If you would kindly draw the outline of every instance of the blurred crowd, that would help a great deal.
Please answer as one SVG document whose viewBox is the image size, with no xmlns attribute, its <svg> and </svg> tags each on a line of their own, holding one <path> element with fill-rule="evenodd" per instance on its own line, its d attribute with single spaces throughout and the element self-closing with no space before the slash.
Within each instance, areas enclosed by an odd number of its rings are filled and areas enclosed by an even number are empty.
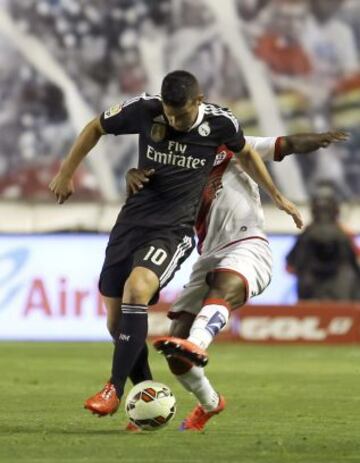
<svg viewBox="0 0 360 463">
<path fill-rule="evenodd" d="M 0 33 L 0 184 L 0 195 L 5 198 L 50 199 L 45 187 L 78 131 L 74 124 L 76 113 L 65 90 L 67 80 L 71 81 L 82 102 L 96 114 L 127 97 L 144 91 L 157 92 L 164 73 L 176 68 L 185 68 L 197 75 L 208 99 L 230 106 L 239 117 L 246 133 L 262 135 L 263 131 L 260 116 L 249 90 L 247 75 L 259 69 L 264 72 L 286 132 L 323 131 L 333 127 L 348 130 L 352 135 L 348 144 L 297 163 L 308 193 L 319 180 L 331 180 L 337 187 L 342 199 L 360 199 L 360 129 L 360 2 L 356 0 L 227 0 L 233 7 L 236 18 L 234 40 L 244 43 L 252 58 L 244 72 L 243 55 L 223 40 L 224 18 L 219 18 L 214 4 L 219 0 L 127 0 L 0 0 L 0 10 L 14 22 L 13 36 Z M 120 193 L 126 170 L 136 163 L 136 142 L 111 139 L 104 144 L 104 161 L 110 164 Z M 78 198 L 102 198 L 99 174 L 85 167 L 78 174 Z M 26 45 L 18 46 L 17 36 L 32 37 L 49 53 L 50 60 L 34 64 L 26 53 Z M 52 66 L 52 61 L 61 65 L 67 79 L 50 79 L 44 69 Z M 260 60 L 260 67 L 251 67 Z"/>
</svg>

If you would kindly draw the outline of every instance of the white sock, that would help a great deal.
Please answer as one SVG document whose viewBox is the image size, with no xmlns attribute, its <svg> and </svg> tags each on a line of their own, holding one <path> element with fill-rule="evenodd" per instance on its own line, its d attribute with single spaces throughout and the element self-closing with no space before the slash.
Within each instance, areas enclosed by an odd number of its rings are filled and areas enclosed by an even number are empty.
<svg viewBox="0 0 360 463">
<path fill-rule="evenodd" d="M 217 408 L 219 401 L 219 396 L 212 386 L 208 379 L 205 375 L 203 368 L 195 366 L 193 366 L 188 372 L 182 375 L 177 375 L 176 377 L 180 383 L 184 386 L 184 388 L 193 393 L 197 398 L 205 411 L 211 411 Z"/>
<path fill-rule="evenodd" d="M 190 334 L 188 340 L 204 349 L 207 349 L 213 339 L 226 324 L 229 317 L 229 311 L 227 307 L 218 303 L 205 303 L 205 304 L 195 319 L 190 330 Z"/>
</svg>

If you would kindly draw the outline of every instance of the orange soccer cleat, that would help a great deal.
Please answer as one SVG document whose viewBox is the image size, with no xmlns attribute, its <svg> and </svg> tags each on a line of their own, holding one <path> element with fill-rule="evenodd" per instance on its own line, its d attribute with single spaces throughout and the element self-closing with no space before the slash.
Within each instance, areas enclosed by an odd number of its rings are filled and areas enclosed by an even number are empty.
<svg viewBox="0 0 360 463">
<path fill-rule="evenodd" d="M 129 421 L 126 427 L 125 428 L 126 431 L 131 432 L 141 432 L 141 429 L 130 421 Z"/>
<path fill-rule="evenodd" d="M 169 337 L 165 336 L 156 339 L 153 344 L 154 348 L 165 355 L 167 357 L 172 356 L 180 358 L 188 361 L 192 364 L 197 366 L 204 367 L 208 362 L 208 355 L 206 351 L 195 344 L 185 339 L 174 337 Z"/>
<path fill-rule="evenodd" d="M 93 396 L 86 400 L 84 407 L 93 413 L 100 417 L 108 415 L 112 415 L 119 409 L 120 401 L 116 394 L 115 386 L 109 382 L 105 384 L 104 388 Z"/>
<path fill-rule="evenodd" d="M 209 419 L 223 411 L 225 407 L 226 403 L 224 397 L 220 395 L 219 398 L 219 403 L 216 409 L 212 411 L 208 412 L 205 411 L 199 403 L 185 419 L 182 423 L 179 429 L 182 431 L 188 430 L 197 431 L 202 431 L 206 424 Z"/>
</svg>

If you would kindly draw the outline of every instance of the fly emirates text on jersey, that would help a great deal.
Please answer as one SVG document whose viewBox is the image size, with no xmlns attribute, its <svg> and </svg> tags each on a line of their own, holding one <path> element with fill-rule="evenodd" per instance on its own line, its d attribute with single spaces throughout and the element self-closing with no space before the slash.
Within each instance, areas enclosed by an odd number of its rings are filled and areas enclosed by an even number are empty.
<svg viewBox="0 0 360 463">
<path fill-rule="evenodd" d="M 186 156 L 185 153 L 188 145 L 173 141 L 168 141 L 168 152 L 164 152 L 158 151 L 152 146 L 148 144 L 146 155 L 147 158 L 155 162 L 167 165 L 189 168 L 190 169 L 197 169 L 202 167 L 206 164 L 206 159 L 201 159 L 196 157 L 190 156 Z"/>
</svg>

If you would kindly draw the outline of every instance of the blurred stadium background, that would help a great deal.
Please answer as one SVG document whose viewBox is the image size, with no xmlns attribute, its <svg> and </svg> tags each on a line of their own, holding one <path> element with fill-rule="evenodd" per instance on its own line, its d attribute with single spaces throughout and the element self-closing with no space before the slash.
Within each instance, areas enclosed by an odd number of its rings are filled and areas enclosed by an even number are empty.
<svg viewBox="0 0 360 463">
<path fill-rule="evenodd" d="M 87 121 L 111 105 L 141 92 L 157 93 L 163 76 L 170 70 L 183 67 L 198 76 L 207 98 L 233 108 L 247 135 L 276 135 L 308 131 L 325 131 L 335 127 L 351 133 L 350 141 L 302 158 L 288 158 L 282 164 L 269 166 L 281 190 L 298 205 L 309 221 L 308 200 L 320 180 L 332 181 L 342 204 L 341 220 L 356 235 L 360 235 L 360 66 L 360 2 L 356 0 L 197 0 L 107 0 L 0 0 L 0 291 L 0 339 L 49 340 L 106 340 L 105 313 L 97 292 L 97 277 L 103 258 L 108 232 L 124 199 L 124 174 L 137 161 L 136 137 L 106 137 L 77 172 L 76 194 L 65 206 L 58 206 L 46 187 L 74 138 Z M 227 334 L 234 339 L 276 341 L 354 342 L 360 340 L 358 306 L 348 303 L 322 306 L 286 307 L 297 302 L 296 279 L 285 271 L 285 258 L 295 240 L 295 230 L 289 217 L 273 208 L 264 196 L 265 211 L 275 265 L 273 283 L 263 294 L 251 302 L 263 306 L 256 319 L 250 313 L 248 324 L 234 320 Z M 150 328 L 152 335 L 167 331 L 168 323 L 162 309 L 174 299 L 186 282 L 195 254 L 162 294 L 160 306 L 151 313 Z"/>
<path fill-rule="evenodd" d="M 165 432 L 136 436 L 121 432 L 125 424 L 123 409 L 112 419 L 96 420 L 81 409 L 84 399 L 102 386 L 110 365 L 112 343 L 58 342 L 53 341 L 108 341 L 104 310 L 96 287 L 108 233 L 125 198 L 124 173 L 137 162 L 136 137 L 105 137 L 76 175 L 76 194 L 63 207 L 56 204 L 47 187 L 73 140 L 87 121 L 108 107 L 140 92 L 158 93 L 163 74 L 180 67 L 196 73 L 208 99 L 233 108 L 248 135 L 272 135 L 337 128 L 350 132 L 350 141 L 305 157 L 293 157 L 269 167 L 282 191 L 299 205 L 307 223 L 310 219 L 309 200 L 320 180 L 331 181 L 341 202 L 341 221 L 353 233 L 360 247 L 360 0 L 0 0 L 0 341 L 0 462 L 144 462 L 203 462 L 267 462 L 332 463 L 359 462 L 359 383 L 360 301 L 297 303 L 296 278 L 285 271 L 285 259 L 296 238 L 292 220 L 263 199 L 268 231 L 274 255 L 274 278 L 269 288 L 232 319 L 222 338 L 252 344 L 214 343 L 207 372 L 229 402 L 228 411 L 211 421 L 204 435 L 178 433 L 176 427 L 194 404 L 194 398 L 182 390 L 170 373 L 164 361 L 150 349 L 151 363 L 156 378 L 171 386 L 178 400 L 178 415 Z M 150 334 L 164 334 L 168 328 L 166 309 L 187 280 L 195 253 L 162 294 L 160 304 L 150 311 Z M 270 344 L 300 344 L 285 347 Z M 52 341 L 24 343 L 11 341 Z"/>
</svg>

